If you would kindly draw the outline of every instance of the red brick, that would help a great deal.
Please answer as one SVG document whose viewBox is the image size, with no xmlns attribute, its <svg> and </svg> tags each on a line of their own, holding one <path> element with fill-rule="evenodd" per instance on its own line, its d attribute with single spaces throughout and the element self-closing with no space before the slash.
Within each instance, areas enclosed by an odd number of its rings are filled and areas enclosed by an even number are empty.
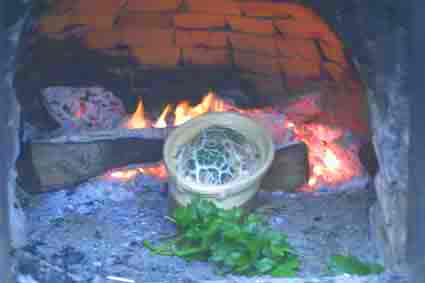
<svg viewBox="0 0 425 283">
<path fill-rule="evenodd" d="M 131 46 L 157 46 L 155 47 L 164 46 L 170 46 L 174 45 L 175 39 L 175 33 L 174 29 L 168 28 L 170 29 L 152 28 L 142 28 L 135 26 L 137 27 L 130 27 L 123 29 L 121 29 L 123 38 L 123 42 Z"/>
<path fill-rule="evenodd" d="M 228 33 L 226 32 L 197 31 L 177 30 L 176 33 L 176 45 L 179 47 L 202 47 L 219 48 L 223 48 L 227 47 L 227 39 Z"/>
<path fill-rule="evenodd" d="M 43 33 L 58 33 L 63 31 L 66 26 L 70 24 L 70 16 L 65 15 L 63 16 L 59 16 L 47 15 L 42 17 L 41 17 L 38 24 L 39 31 Z"/>
<path fill-rule="evenodd" d="M 223 28 L 227 25 L 224 15 L 213 15 L 197 13 L 184 13 L 180 14 L 175 14 L 174 19 L 174 23 L 177 28 L 208 29 L 219 28 Z"/>
<path fill-rule="evenodd" d="M 78 0 L 75 7 L 75 11 L 76 15 L 83 15 L 102 16 L 106 16 L 117 15 L 119 11 L 123 6 L 127 0 Z"/>
<path fill-rule="evenodd" d="M 220 49 L 198 48 L 183 48 L 183 62 L 187 64 L 206 65 L 230 65 L 231 63 L 229 49 Z"/>
<path fill-rule="evenodd" d="M 306 59 L 311 60 L 320 64 L 321 56 L 320 58 L 320 53 L 313 40 L 300 39 L 288 38 L 276 37 L 276 41 L 279 52 L 280 55 L 286 57 L 298 57 Z"/>
<path fill-rule="evenodd" d="M 326 71 L 334 81 L 339 82 L 344 81 L 349 77 L 347 71 L 347 69 L 337 64 L 330 62 L 325 62 L 324 61 L 323 66 Z"/>
<path fill-rule="evenodd" d="M 252 33 L 267 34 L 271 35 L 276 31 L 271 20 L 252 17 L 230 16 L 227 16 L 227 20 L 233 31 L 237 31 L 241 32 Z"/>
<path fill-rule="evenodd" d="M 103 30 L 101 31 L 91 31 L 87 33 L 84 39 L 84 41 L 85 45 L 89 48 L 100 49 L 105 49 L 112 48 L 116 46 L 120 43 L 121 43 L 121 35 L 119 32 L 111 30 L 107 31 Z"/>
<path fill-rule="evenodd" d="M 285 20 L 274 20 L 275 25 L 281 33 L 282 33 L 287 37 L 301 38 L 308 39 L 321 39 L 326 40 L 332 35 L 330 29 L 325 23 L 321 21 L 317 21 L 309 19 L 305 20 L 300 20 L 289 19 Z"/>
<path fill-rule="evenodd" d="M 127 5 L 127 9 L 130 11 L 134 11 L 155 12 L 176 11 L 179 7 L 181 3 L 181 0 L 128 0 Z"/>
<path fill-rule="evenodd" d="M 343 46 L 341 42 L 336 35 L 324 22 L 320 21 L 310 21 L 280 20 L 276 20 L 275 23 L 276 27 L 284 34 L 286 38 L 311 39 L 315 39 L 319 41 L 321 52 L 329 59 L 337 62 L 342 65 L 346 65 L 346 61 L 345 57 L 343 53 Z"/>
<path fill-rule="evenodd" d="M 293 57 L 289 57 L 287 58 L 281 58 L 280 61 L 281 67 L 283 71 L 286 80 L 286 84 L 291 88 L 295 88 L 299 84 L 304 85 L 305 82 L 311 80 L 319 80 L 321 72 L 321 68 L 320 64 L 307 60 L 301 58 Z"/>
<path fill-rule="evenodd" d="M 86 25 L 90 27 L 91 28 L 98 30 L 108 30 L 112 29 L 113 23 L 115 19 L 114 15 L 95 16 L 83 14 L 79 14 L 77 15 L 73 15 L 70 20 L 70 24 L 75 25 Z"/>
<path fill-rule="evenodd" d="M 230 33 L 229 38 L 233 48 L 238 50 L 255 52 L 260 54 L 272 56 L 276 56 L 278 54 L 277 49 L 276 43 L 274 37 L 270 36 L 266 36 L 251 34 L 234 33 Z"/>
<path fill-rule="evenodd" d="M 130 12 L 120 15 L 117 23 L 116 27 L 120 29 L 125 29 L 129 27 L 136 27 L 149 28 L 169 28 L 173 26 L 173 15 L 168 13 L 157 13 Z"/>
<path fill-rule="evenodd" d="M 131 54 L 137 59 L 139 63 L 149 65 L 164 67 L 175 67 L 178 62 L 180 57 L 181 51 L 180 49 L 173 46 L 151 46 L 147 47 L 137 47 L 131 48 Z"/>
<path fill-rule="evenodd" d="M 279 60 L 270 56 L 266 56 L 253 53 L 244 52 L 238 51 L 234 51 L 234 57 L 235 63 L 242 71 L 258 73 L 269 75 L 280 75 L 281 72 L 279 64 Z"/>
<path fill-rule="evenodd" d="M 268 2 L 250 1 L 240 3 L 241 9 L 244 14 L 248 16 L 269 17 L 294 18 L 298 19 L 307 18 L 319 18 L 315 12 L 311 9 L 297 4 L 289 3 L 278 3 Z"/>
<path fill-rule="evenodd" d="M 341 42 L 339 41 L 326 41 L 320 40 L 322 41 L 319 41 L 320 48 L 325 57 L 329 60 L 336 62 L 341 65 L 343 66 L 347 66 L 347 63 L 345 55 L 343 50 L 343 46 Z"/>
<path fill-rule="evenodd" d="M 240 3 L 232 0 L 216 0 L 212 1 L 208 0 L 200 1 L 202 0 L 185 0 L 185 4 L 187 2 L 188 10 L 192 12 L 200 12 L 209 14 L 224 15 L 241 15 Z"/>
</svg>

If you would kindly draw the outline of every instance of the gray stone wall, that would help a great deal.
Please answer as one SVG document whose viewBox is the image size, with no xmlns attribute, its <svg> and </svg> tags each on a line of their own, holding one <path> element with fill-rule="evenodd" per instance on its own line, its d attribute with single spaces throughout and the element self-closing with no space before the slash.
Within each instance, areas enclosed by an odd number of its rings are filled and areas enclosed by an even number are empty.
<svg viewBox="0 0 425 283">
<path fill-rule="evenodd" d="M 379 202 L 371 209 L 371 228 L 380 251 L 386 265 L 397 270 L 405 270 L 406 266 L 407 228 L 407 220 L 408 170 L 409 122 L 409 111 L 406 87 L 405 86 L 407 69 L 407 33 L 402 28 L 390 34 L 384 35 L 376 43 L 377 73 L 375 79 L 375 89 L 369 89 L 369 102 L 371 113 L 371 124 L 373 131 L 373 141 L 377 154 L 380 170 L 375 178 L 375 186 Z"/>
<path fill-rule="evenodd" d="M 375 1 L 357 0 L 337 1 L 331 0 L 326 2 L 318 0 L 303 1 L 318 9 L 341 37 L 348 51 L 353 57 L 353 62 L 359 69 L 362 79 L 367 83 L 368 91 L 369 117 L 372 130 L 372 139 L 378 159 L 380 170 L 377 175 L 374 183 L 378 199 L 377 203 L 371 208 L 370 219 L 372 237 L 386 266 L 394 270 L 401 271 L 406 270 L 407 222 L 408 164 L 409 128 L 409 111 L 406 86 L 407 66 L 407 32 L 406 28 L 408 17 L 407 1 L 399 1 L 391 0 Z"/>
<path fill-rule="evenodd" d="M 24 216 L 15 195 L 16 179 L 15 163 L 19 150 L 19 106 L 16 100 L 14 90 L 12 84 L 15 69 L 15 57 L 22 26 L 24 22 L 20 21 L 15 25 L 0 32 L 0 68 L 0 122 L 0 164 L 0 252 L 0 282 L 12 283 L 13 279 L 11 249 L 20 247 L 25 244 L 24 221 Z"/>
</svg>

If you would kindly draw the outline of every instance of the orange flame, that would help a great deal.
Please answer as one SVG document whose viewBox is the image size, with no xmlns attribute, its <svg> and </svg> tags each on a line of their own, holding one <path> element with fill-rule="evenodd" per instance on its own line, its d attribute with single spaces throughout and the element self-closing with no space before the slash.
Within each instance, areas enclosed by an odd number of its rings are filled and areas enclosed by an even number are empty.
<svg viewBox="0 0 425 283">
<path fill-rule="evenodd" d="M 158 119 L 153 126 L 156 128 L 165 128 L 167 127 L 167 123 L 166 120 L 169 113 L 171 112 L 172 108 L 170 104 L 167 104 L 167 105 L 163 111 Z"/>
<path fill-rule="evenodd" d="M 283 127 L 292 131 L 295 135 L 295 140 L 303 141 L 307 145 L 309 152 L 310 178 L 307 183 L 298 190 L 306 191 L 312 191 L 323 185 L 335 185 L 348 180 L 355 176 L 360 176 L 362 172 L 362 167 L 358 158 L 355 153 L 345 148 L 335 141 L 342 137 L 344 133 L 342 129 L 329 127 L 322 124 L 306 123 L 292 118 L 286 120 Z M 128 128 L 146 128 L 151 127 L 160 128 L 164 128 L 170 125 L 177 126 L 182 124 L 198 116 L 208 112 L 214 112 L 233 111 L 255 117 L 255 113 L 269 112 L 271 109 L 254 109 L 246 110 L 240 109 L 218 97 L 210 91 L 202 100 L 199 104 L 193 106 L 187 101 L 182 101 L 177 104 L 173 112 L 172 105 L 167 105 L 155 123 L 151 123 L 151 121 L 145 117 L 144 109 L 142 100 L 140 100 L 135 112 L 124 126 Z M 140 174 L 152 176 L 162 179 L 167 178 L 167 172 L 163 163 L 149 167 L 141 167 L 136 169 L 120 170 L 109 174 L 110 178 L 123 180 L 124 181 L 129 180 Z M 307 97 L 305 100 L 301 99 L 298 103 L 288 108 L 288 118 L 291 114 L 296 118 L 302 115 L 304 108 L 308 114 L 317 112 L 312 102 Z M 169 123 L 171 115 L 175 116 L 173 121 Z"/>
<path fill-rule="evenodd" d="M 168 176 L 167 171 L 165 166 L 162 162 L 157 165 L 146 167 L 139 168 L 139 171 L 143 174 L 148 176 L 152 176 L 156 177 L 160 179 L 166 179 Z"/>
<path fill-rule="evenodd" d="M 181 125 L 189 120 L 208 112 L 221 112 L 225 111 L 225 102 L 221 99 L 217 97 L 213 92 L 209 92 L 197 106 L 191 107 L 187 101 L 184 101 L 178 104 L 175 111 L 175 117 L 174 126 Z"/>
<path fill-rule="evenodd" d="M 136 110 L 129 120 L 127 122 L 125 126 L 127 128 L 132 129 L 147 128 L 149 124 L 148 120 L 145 117 L 144 109 L 144 105 L 142 99 L 140 99 L 137 106 Z"/>
<path fill-rule="evenodd" d="M 151 176 L 160 179 L 165 180 L 168 176 L 167 171 L 165 166 L 161 161 L 161 163 L 148 166 L 142 166 L 137 168 L 125 169 L 118 169 L 114 171 L 108 173 L 103 177 L 110 180 L 118 180 L 123 182 L 127 182 L 134 179 L 139 175 Z"/>
<path fill-rule="evenodd" d="M 110 173 L 109 176 L 115 179 L 119 179 L 123 181 L 127 181 L 134 178 L 135 177 L 139 174 L 139 170 L 137 169 L 126 169 L 128 170 L 123 170 L 115 171 Z"/>
<path fill-rule="evenodd" d="M 189 120 L 208 112 L 221 112 L 226 110 L 226 103 L 221 99 L 217 97 L 214 93 L 210 92 L 202 100 L 198 105 L 193 106 L 192 107 L 188 101 L 183 101 L 178 103 L 174 111 L 174 121 L 171 125 L 177 126 L 183 124 Z M 172 106 L 168 104 L 162 112 L 160 116 L 155 123 L 152 124 L 145 116 L 143 102 L 140 98 L 140 100 L 136 110 L 124 126 L 125 127 L 131 129 L 147 128 L 152 126 L 155 128 L 164 128 L 168 126 L 168 117 L 172 112 Z M 230 105 L 227 108 L 230 109 Z"/>
<path fill-rule="evenodd" d="M 343 135 L 342 129 L 334 129 L 320 124 L 298 125 L 292 122 L 287 122 L 285 126 L 292 129 L 298 139 L 304 142 L 308 146 L 309 152 L 309 162 L 311 174 L 307 184 L 299 190 L 306 191 L 311 191 L 322 185 L 337 185 L 356 176 L 360 176 L 362 172 L 362 167 L 360 162 L 355 153 L 345 149 L 335 141 Z"/>
</svg>

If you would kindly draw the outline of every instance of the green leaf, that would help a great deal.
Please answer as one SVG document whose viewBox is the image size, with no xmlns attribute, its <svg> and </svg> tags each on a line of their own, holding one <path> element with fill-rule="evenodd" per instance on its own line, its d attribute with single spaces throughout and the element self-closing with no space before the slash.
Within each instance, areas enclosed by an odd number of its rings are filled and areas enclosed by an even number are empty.
<svg viewBox="0 0 425 283">
<path fill-rule="evenodd" d="M 285 265 L 280 265 L 271 272 L 271 275 L 274 277 L 295 277 L 297 273 L 293 268 L 291 268 L 284 264 Z"/>
<path fill-rule="evenodd" d="M 196 219 L 195 218 L 190 208 L 188 207 L 180 207 L 176 209 L 174 215 L 175 213 L 174 218 L 178 227 L 183 229 L 189 226 L 193 223 L 194 223 Z"/>
<path fill-rule="evenodd" d="M 380 273 L 384 271 L 383 267 L 377 264 L 370 264 L 362 262 L 358 259 L 356 257 L 350 256 L 335 255 L 330 258 L 329 268 L 336 273 L 343 273 L 359 275 L 367 275 L 375 273 Z"/>
<path fill-rule="evenodd" d="M 231 224 L 227 224 L 224 228 L 223 235 L 224 238 L 230 240 L 237 240 L 240 238 L 242 231 L 240 227 L 240 226 L 235 225 Z"/>
<path fill-rule="evenodd" d="M 291 256 L 287 261 L 283 263 L 280 263 L 270 274 L 274 277 L 294 277 L 296 274 L 299 268 L 299 261 L 296 256 Z"/>
<path fill-rule="evenodd" d="M 224 264 L 229 267 L 233 267 L 231 268 L 238 266 L 239 261 L 242 256 L 242 254 L 241 253 L 237 251 L 232 251 L 234 252 L 231 252 L 226 256 L 224 260 Z"/>
<path fill-rule="evenodd" d="M 215 204 L 204 199 L 203 199 L 196 203 L 192 203 L 196 208 L 198 216 L 202 219 L 205 219 L 209 217 L 213 217 L 216 216 L 218 210 Z"/>
<path fill-rule="evenodd" d="M 269 258 L 264 258 L 260 260 L 255 264 L 255 266 L 259 273 L 264 274 L 273 269 L 275 265 L 275 261 Z"/>
<path fill-rule="evenodd" d="M 158 247 L 154 247 L 149 241 L 145 240 L 144 239 L 143 245 L 153 253 L 165 256 L 173 256 L 174 254 L 171 249 L 172 243 L 174 243 L 175 242 L 171 242 L 162 246 Z"/>
</svg>

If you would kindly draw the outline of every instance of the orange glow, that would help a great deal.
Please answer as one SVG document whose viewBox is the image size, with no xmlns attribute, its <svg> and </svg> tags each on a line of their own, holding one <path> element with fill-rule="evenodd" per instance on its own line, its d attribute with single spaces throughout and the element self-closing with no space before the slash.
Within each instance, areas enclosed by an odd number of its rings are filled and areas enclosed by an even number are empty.
<svg viewBox="0 0 425 283">
<path fill-rule="evenodd" d="M 149 124 L 149 121 L 145 118 L 144 107 L 142 99 L 140 99 L 137 107 L 135 112 L 127 122 L 125 126 L 126 128 L 133 129 L 147 128 Z"/>
<path fill-rule="evenodd" d="M 147 167 L 143 167 L 139 168 L 139 171 L 144 175 L 156 177 L 160 179 L 166 179 L 168 176 L 167 171 L 165 166 L 162 162 L 156 165 Z"/>
<path fill-rule="evenodd" d="M 293 122 L 287 122 L 285 126 L 292 129 L 296 135 L 296 139 L 303 141 L 308 146 L 309 154 L 310 177 L 308 183 L 299 189 L 302 191 L 313 191 L 320 186 L 327 185 L 337 185 L 354 177 L 362 175 L 362 166 L 355 152 L 345 149 L 337 143 L 337 139 L 341 138 L 343 134 L 342 130 L 329 127 L 319 124 L 297 124 Z"/>
<path fill-rule="evenodd" d="M 232 108 L 221 99 L 217 97 L 214 93 L 210 92 L 204 97 L 200 103 L 192 107 L 188 101 L 179 102 L 175 108 L 174 113 L 174 121 L 171 125 L 177 126 L 183 124 L 189 120 L 208 112 L 222 112 Z M 172 106 L 168 104 L 162 112 L 160 116 L 154 124 L 145 116 L 143 101 L 140 99 L 136 110 L 125 124 L 124 127 L 131 129 L 150 128 L 148 127 L 160 128 L 164 128 L 168 126 L 169 115 L 172 113 Z M 241 112 L 241 110 L 235 110 Z"/>
<path fill-rule="evenodd" d="M 175 111 L 175 117 L 174 126 L 181 125 L 189 120 L 208 112 L 221 112 L 225 111 L 225 104 L 223 100 L 217 97 L 214 93 L 210 92 L 207 96 L 205 96 L 201 102 L 197 105 L 192 108 L 186 100 L 178 104 Z"/>
<path fill-rule="evenodd" d="M 166 120 L 169 113 L 171 112 L 172 108 L 170 104 L 168 104 L 163 111 L 158 119 L 153 126 L 156 128 L 165 128 L 167 127 L 167 123 Z"/>
<path fill-rule="evenodd" d="M 178 104 L 175 111 L 175 117 L 174 126 L 180 125 L 187 121 L 191 118 L 188 114 L 190 110 L 190 105 L 188 101 L 183 101 Z"/>
<path fill-rule="evenodd" d="M 112 172 L 108 175 L 114 179 L 119 179 L 123 181 L 126 181 L 132 179 L 138 175 L 139 174 L 139 170 L 137 169 L 130 169 L 126 170 L 121 170 Z"/>
<path fill-rule="evenodd" d="M 336 156 L 330 149 L 326 149 L 325 154 L 324 152 L 323 160 L 326 167 L 335 172 L 341 167 L 341 163 Z"/>
<path fill-rule="evenodd" d="M 123 182 L 127 182 L 132 180 L 138 176 L 138 175 L 142 175 L 154 177 L 163 180 L 167 178 L 168 176 L 165 165 L 161 161 L 161 163 L 156 164 L 148 166 L 148 165 L 136 168 L 124 169 L 119 169 L 109 172 L 103 177 L 110 180 L 118 180 Z"/>
<path fill-rule="evenodd" d="M 307 123 L 308 119 L 302 119 L 303 115 L 317 114 L 318 109 L 311 98 L 305 98 L 288 107 L 285 113 L 287 117 L 281 129 L 274 129 L 273 132 L 286 129 L 291 131 L 294 135 L 292 140 L 302 141 L 307 145 L 310 170 L 310 176 L 308 182 L 298 190 L 305 191 L 312 191 L 324 185 L 337 185 L 354 177 L 362 175 L 362 167 L 356 153 L 345 148 L 336 141 L 345 135 L 343 129 L 332 127 L 318 123 Z M 234 111 L 256 119 L 256 114 L 269 113 L 280 115 L 272 109 L 240 109 L 218 97 L 210 91 L 199 104 L 193 106 L 187 101 L 180 101 L 174 109 L 170 104 L 166 106 L 154 124 L 145 117 L 143 103 L 141 99 L 136 110 L 124 126 L 128 128 L 164 128 L 170 126 L 178 126 L 198 116 L 208 112 Z M 126 181 L 135 178 L 139 173 L 163 179 L 167 178 L 167 172 L 163 163 L 148 167 L 141 167 L 136 169 L 120 170 L 108 174 L 109 178 Z"/>
</svg>

